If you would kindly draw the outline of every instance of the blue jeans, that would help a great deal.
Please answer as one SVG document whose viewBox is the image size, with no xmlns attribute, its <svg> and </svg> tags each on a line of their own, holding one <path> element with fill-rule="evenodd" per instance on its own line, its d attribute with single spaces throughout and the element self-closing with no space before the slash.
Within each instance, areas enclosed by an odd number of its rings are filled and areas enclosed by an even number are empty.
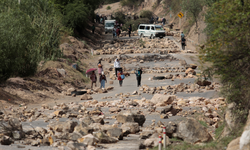
<svg viewBox="0 0 250 150">
<path fill-rule="evenodd" d="M 102 79 L 100 88 L 105 88 L 105 80 L 103 80 Z"/>
</svg>

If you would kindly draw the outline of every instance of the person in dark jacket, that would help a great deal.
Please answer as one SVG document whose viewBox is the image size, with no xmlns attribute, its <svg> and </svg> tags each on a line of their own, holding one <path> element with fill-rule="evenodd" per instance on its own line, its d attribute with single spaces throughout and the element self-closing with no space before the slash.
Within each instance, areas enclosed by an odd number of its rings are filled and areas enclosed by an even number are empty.
<svg viewBox="0 0 250 150">
<path fill-rule="evenodd" d="M 137 85 L 138 87 L 141 86 L 141 76 L 142 72 L 141 68 L 138 68 L 135 72 L 137 81 Z"/>
<path fill-rule="evenodd" d="M 95 29 L 95 25 L 93 23 L 92 28 L 92 34 L 94 34 Z"/>
<path fill-rule="evenodd" d="M 186 43 L 186 39 L 184 38 L 185 37 L 181 38 L 182 49 L 185 50 Z"/>
<path fill-rule="evenodd" d="M 129 37 L 131 37 L 132 26 L 130 24 L 128 30 Z"/>
</svg>

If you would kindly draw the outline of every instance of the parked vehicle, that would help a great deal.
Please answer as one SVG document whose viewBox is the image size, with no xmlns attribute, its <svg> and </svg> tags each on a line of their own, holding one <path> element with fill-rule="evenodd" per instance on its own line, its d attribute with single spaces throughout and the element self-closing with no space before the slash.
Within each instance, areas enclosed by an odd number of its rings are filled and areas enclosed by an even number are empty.
<svg viewBox="0 0 250 150">
<path fill-rule="evenodd" d="M 165 37 L 165 32 L 164 28 L 160 25 L 150 24 L 140 24 L 138 28 L 138 35 L 141 37 L 148 37 L 152 39 L 154 39 L 156 37 L 162 38 Z"/>
<path fill-rule="evenodd" d="M 115 21 L 117 20 L 105 20 L 105 34 L 109 33 L 107 32 L 113 33 L 114 25 L 115 27 Z"/>
</svg>

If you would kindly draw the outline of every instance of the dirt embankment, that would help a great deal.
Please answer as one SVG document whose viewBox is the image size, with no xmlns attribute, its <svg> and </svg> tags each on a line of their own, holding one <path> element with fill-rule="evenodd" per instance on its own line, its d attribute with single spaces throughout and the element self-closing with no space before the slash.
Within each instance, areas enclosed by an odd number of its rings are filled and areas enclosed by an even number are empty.
<svg viewBox="0 0 250 150">
<path fill-rule="evenodd" d="M 89 79 L 85 76 L 86 68 L 96 67 L 90 63 L 92 60 L 91 49 L 96 49 L 100 47 L 99 42 L 102 38 L 103 26 L 101 25 L 96 25 L 96 31 L 94 35 L 92 34 L 90 30 L 86 30 L 84 37 L 77 38 L 70 36 L 66 36 L 62 37 L 60 48 L 63 52 L 63 56 L 55 60 L 41 61 L 34 76 L 26 77 L 22 78 L 18 77 L 8 79 L 6 82 L 0 85 L 0 100 L 3 105 L 30 103 L 41 103 L 45 101 L 58 98 L 66 94 L 67 90 L 72 87 L 79 89 L 88 86 Z"/>
</svg>

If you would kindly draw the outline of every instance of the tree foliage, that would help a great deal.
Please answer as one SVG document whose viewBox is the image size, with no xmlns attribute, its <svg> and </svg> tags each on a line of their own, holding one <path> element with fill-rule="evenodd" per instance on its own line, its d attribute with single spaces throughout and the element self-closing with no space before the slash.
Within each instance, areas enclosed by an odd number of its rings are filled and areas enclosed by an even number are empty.
<svg viewBox="0 0 250 150">
<path fill-rule="evenodd" d="M 191 15 L 194 20 L 196 24 L 196 27 L 198 27 L 198 17 L 203 8 L 204 4 L 204 0 L 184 0 L 182 3 L 182 7 L 183 11 L 185 11 L 189 14 Z"/>
<path fill-rule="evenodd" d="M 122 6 L 135 7 L 139 6 L 143 1 L 144 0 L 121 0 L 120 2 Z"/>
<path fill-rule="evenodd" d="M 38 62 L 43 59 L 52 59 L 56 57 L 60 56 L 59 43 L 60 35 L 59 31 L 61 26 L 60 21 L 57 16 L 55 9 L 49 4 L 47 0 L 28 0 L 22 1 L 20 5 L 15 1 L 3 0 L 0 3 L 0 36 L 1 40 L 0 45 L 0 82 L 12 76 L 26 76 L 31 75 L 35 73 Z"/>
<path fill-rule="evenodd" d="M 73 29 L 79 33 L 79 34 L 83 34 L 82 32 L 86 27 L 87 23 L 89 20 L 93 20 L 94 16 L 94 10 L 98 8 L 99 6 L 103 1 L 101 0 L 50 0 L 59 11 L 62 15 L 63 24 L 67 27 Z"/>
<path fill-rule="evenodd" d="M 149 10 L 143 10 L 140 14 L 140 15 L 142 18 L 146 18 L 151 19 L 153 16 L 153 12 Z"/>
<path fill-rule="evenodd" d="M 209 61 L 213 63 L 212 67 L 207 69 L 214 75 L 218 75 L 220 78 L 223 85 L 222 94 L 227 97 L 228 102 L 235 102 L 239 108 L 240 112 L 246 112 L 250 107 L 250 100 L 249 102 L 250 95 L 249 91 L 250 87 L 250 28 L 249 30 L 250 22 L 249 18 L 250 14 L 250 5 L 249 1 L 242 6 L 242 0 L 219 0 L 211 5 L 211 7 L 208 12 L 206 18 L 207 25 L 206 32 L 209 38 L 205 49 L 202 48 L 200 58 L 203 61 Z"/>
</svg>

